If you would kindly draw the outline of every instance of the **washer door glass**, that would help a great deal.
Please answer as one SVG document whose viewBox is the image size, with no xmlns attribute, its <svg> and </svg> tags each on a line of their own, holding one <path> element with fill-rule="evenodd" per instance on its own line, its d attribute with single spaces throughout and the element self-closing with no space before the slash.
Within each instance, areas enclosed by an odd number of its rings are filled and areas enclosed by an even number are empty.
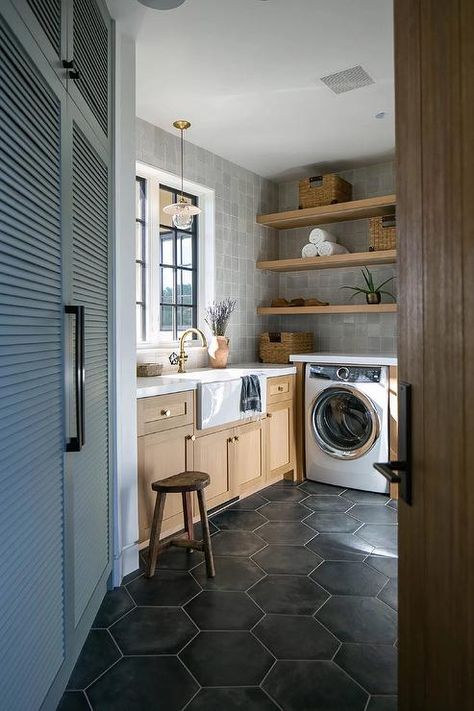
<svg viewBox="0 0 474 711">
<path fill-rule="evenodd" d="M 379 419 L 373 403 L 362 393 L 352 388 L 341 386 L 325 389 L 319 396 L 314 403 L 312 414 L 312 424 L 314 436 L 321 449 L 333 457 L 340 459 L 354 459 L 364 455 L 373 445 L 378 437 L 379 429 Z"/>
</svg>

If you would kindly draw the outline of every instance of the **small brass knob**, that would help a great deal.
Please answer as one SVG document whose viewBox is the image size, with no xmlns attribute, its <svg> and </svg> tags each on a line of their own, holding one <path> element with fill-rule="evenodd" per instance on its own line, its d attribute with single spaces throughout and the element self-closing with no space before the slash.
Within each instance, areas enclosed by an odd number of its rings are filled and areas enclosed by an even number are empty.
<svg viewBox="0 0 474 711">
<path fill-rule="evenodd" d="M 233 443 L 234 439 L 235 438 L 229 437 L 228 439 L 228 443 Z"/>
<path fill-rule="evenodd" d="M 168 409 L 162 409 L 161 411 L 161 415 L 166 417 L 170 417 L 171 415 L 171 411 Z"/>
<path fill-rule="evenodd" d="M 282 388 L 284 387 L 280 385 L 279 387 L 278 385 L 278 391 L 281 392 L 282 392 L 284 388 Z"/>
<path fill-rule="evenodd" d="M 271 418 L 273 416 L 272 413 L 267 413 L 267 418 Z"/>
<path fill-rule="evenodd" d="M 239 437 L 237 436 L 235 436 L 234 439 L 235 442 L 238 442 L 239 441 Z"/>
</svg>

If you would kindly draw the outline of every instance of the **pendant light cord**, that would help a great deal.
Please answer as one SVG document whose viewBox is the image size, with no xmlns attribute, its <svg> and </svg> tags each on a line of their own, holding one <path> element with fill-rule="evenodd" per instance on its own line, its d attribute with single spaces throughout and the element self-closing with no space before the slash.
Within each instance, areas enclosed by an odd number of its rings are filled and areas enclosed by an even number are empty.
<svg viewBox="0 0 474 711">
<path fill-rule="evenodd" d="M 184 131 L 185 130 L 181 129 L 181 200 L 183 203 L 184 199 L 184 194 L 183 196 L 184 190 Z"/>
</svg>

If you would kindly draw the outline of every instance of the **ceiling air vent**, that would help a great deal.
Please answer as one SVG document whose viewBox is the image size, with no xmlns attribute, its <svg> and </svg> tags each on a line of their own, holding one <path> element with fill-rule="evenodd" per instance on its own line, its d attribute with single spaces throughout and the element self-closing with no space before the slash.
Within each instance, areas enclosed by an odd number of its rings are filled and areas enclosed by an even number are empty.
<svg viewBox="0 0 474 711">
<path fill-rule="evenodd" d="M 336 94 L 340 94 L 364 87 L 375 83 L 368 73 L 364 70 L 362 66 L 358 65 L 348 69 L 322 77 L 321 80 L 324 84 Z"/>
</svg>

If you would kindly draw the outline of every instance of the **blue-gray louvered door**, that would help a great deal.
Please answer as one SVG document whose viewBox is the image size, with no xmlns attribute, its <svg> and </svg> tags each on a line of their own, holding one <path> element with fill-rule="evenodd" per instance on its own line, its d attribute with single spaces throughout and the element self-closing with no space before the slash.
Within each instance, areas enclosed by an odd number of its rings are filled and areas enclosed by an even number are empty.
<svg viewBox="0 0 474 711">
<path fill-rule="evenodd" d="M 63 549 L 64 542 L 63 481 L 64 450 L 62 248 L 61 221 L 61 131 L 66 99 L 63 87 L 38 50 L 33 60 L 22 47 L 0 13 L 0 432 L 0 708 L 12 711 L 32 711 L 38 709 L 63 662 L 65 650 L 64 629 Z"/>
<path fill-rule="evenodd" d="M 85 377 L 84 418 L 85 441 L 82 451 L 68 454 L 68 467 L 71 471 L 74 551 L 74 620 L 76 626 L 85 612 L 100 580 L 110 572 L 109 527 L 109 406 L 109 329 L 108 325 L 109 303 L 109 172 L 106 153 L 78 112 L 74 110 L 72 124 L 72 262 L 70 292 L 72 304 L 83 306 L 85 326 L 84 337 Z"/>
</svg>

